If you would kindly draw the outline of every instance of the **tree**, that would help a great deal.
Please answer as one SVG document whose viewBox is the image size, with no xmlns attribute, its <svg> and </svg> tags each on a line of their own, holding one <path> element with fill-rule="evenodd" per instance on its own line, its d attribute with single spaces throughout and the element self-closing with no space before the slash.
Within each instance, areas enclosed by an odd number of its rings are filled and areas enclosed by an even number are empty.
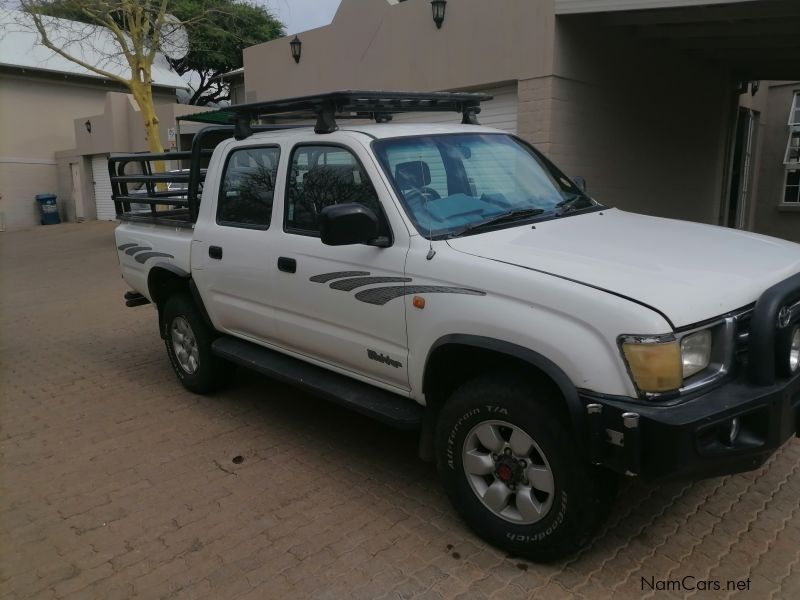
<svg viewBox="0 0 800 600">
<path fill-rule="evenodd" d="M 21 0 L 23 11 L 29 14 L 33 25 L 38 33 L 42 44 L 54 52 L 86 69 L 123 85 L 129 90 L 138 106 L 144 123 L 149 149 L 153 152 L 162 152 L 159 127 L 152 96 L 152 65 L 171 26 L 167 18 L 170 0 Z M 73 27 L 53 27 L 52 15 L 80 20 L 85 25 Z M 125 66 L 126 76 L 111 70 L 107 67 L 114 62 Z M 96 54 L 95 59 L 89 59 L 83 49 L 93 47 Z M 108 53 L 107 35 L 113 40 L 114 52 Z"/>
<path fill-rule="evenodd" d="M 170 0 L 170 11 L 180 20 L 188 23 L 187 28 L 189 36 L 189 53 L 182 59 L 169 61 L 180 75 L 195 72 L 199 81 L 188 104 L 204 105 L 230 99 L 230 88 L 220 80 L 220 76 L 243 65 L 243 48 L 281 37 L 285 34 L 283 25 L 266 8 L 241 0 Z M 198 14 L 214 15 L 210 18 L 191 21 Z"/>
<path fill-rule="evenodd" d="M 185 25 L 189 38 L 189 52 L 184 58 L 168 60 L 174 70 L 181 75 L 196 74 L 191 80 L 193 93 L 188 103 L 202 106 L 230 99 L 230 88 L 221 79 L 222 75 L 243 65 L 243 48 L 281 37 L 285 34 L 283 25 L 266 8 L 244 0 L 168 0 L 166 12 L 174 15 Z M 127 31 L 124 11 L 115 10 L 114 5 L 150 5 L 150 2 L 120 1 L 104 2 L 100 0 L 22 0 L 23 6 L 35 7 L 37 13 L 102 26 L 108 26 L 102 18 L 98 18 L 95 10 L 86 10 L 86 4 L 108 7 L 107 13 L 120 29 Z"/>
</svg>

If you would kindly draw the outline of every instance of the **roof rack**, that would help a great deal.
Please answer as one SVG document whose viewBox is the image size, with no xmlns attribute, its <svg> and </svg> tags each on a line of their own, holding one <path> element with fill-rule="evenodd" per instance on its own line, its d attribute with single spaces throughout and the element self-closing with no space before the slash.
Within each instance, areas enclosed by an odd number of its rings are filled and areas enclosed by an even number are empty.
<svg viewBox="0 0 800 600">
<path fill-rule="evenodd" d="M 178 117 L 179 120 L 221 125 L 233 125 L 235 139 L 244 139 L 252 135 L 251 123 L 262 118 L 283 119 L 316 119 L 315 132 L 319 134 L 327 134 L 338 130 L 337 119 L 370 119 L 380 122 L 389 121 L 393 114 L 416 112 L 457 112 L 462 114 L 462 124 L 476 124 L 481 102 L 491 100 L 493 96 L 477 93 L 367 91 L 339 91 L 322 94 L 271 101 L 234 105 L 223 109 Z"/>
</svg>

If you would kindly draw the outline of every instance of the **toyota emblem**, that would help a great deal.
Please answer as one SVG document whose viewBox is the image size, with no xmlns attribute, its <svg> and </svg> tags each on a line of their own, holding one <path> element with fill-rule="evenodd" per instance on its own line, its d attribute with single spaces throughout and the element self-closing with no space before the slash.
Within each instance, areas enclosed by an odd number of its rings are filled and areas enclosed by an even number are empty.
<svg viewBox="0 0 800 600">
<path fill-rule="evenodd" d="M 791 312 L 788 307 L 785 306 L 781 308 L 778 314 L 778 326 L 781 328 L 786 328 L 790 324 L 791 316 Z"/>
</svg>

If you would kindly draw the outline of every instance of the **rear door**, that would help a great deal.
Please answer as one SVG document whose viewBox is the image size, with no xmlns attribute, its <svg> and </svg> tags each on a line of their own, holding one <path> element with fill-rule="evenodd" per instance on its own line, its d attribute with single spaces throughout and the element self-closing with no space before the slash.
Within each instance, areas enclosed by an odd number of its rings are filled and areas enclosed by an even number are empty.
<svg viewBox="0 0 800 600">
<path fill-rule="evenodd" d="M 408 232 L 378 175 L 376 166 L 367 150 L 346 133 L 323 136 L 313 135 L 291 147 L 283 197 L 282 228 L 278 231 L 280 252 L 273 265 L 274 280 L 275 324 L 280 343 L 291 350 L 394 388 L 408 389 L 407 359 L 408 355 L 403 289 L 406 282 L 404 267 L 409 244 Z M 325 206 L 350 202 L 364 203 L 377 214 L 382 224 L 383 233 L 391 239 L 391 246 L 383 248 L 363 244 L 335 247 L 323 245 L 319 232 L 319 213 Z"/>
<path fill-rule="evenodd" d="M 273 212 L 277 182 L 284 177 L 280 169 L 281 147 L 277 144 L 263 144 L 235 147 L 227 154 L 217 182 L 208 181 L 201 208 L 208 211 L 198 220 L 192 251 L 193 276 L 197 282 L 212 321 L 219 330 L 260 341 L 274 341 L 275 335 L 273 312 L 271 304 L 275 260 L 278 254 L 276 228 L 280 229 L 280 218 L 276 222 Z"/>
</svg>

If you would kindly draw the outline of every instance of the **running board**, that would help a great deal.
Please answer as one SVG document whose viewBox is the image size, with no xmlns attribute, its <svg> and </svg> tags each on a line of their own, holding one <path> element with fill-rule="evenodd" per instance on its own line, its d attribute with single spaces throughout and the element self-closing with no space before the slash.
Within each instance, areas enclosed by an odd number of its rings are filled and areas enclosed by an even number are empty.
<svg viewBox="0 0 800 600">
<path fill-rule="evenodd" d="M 409 399 L 258 345 L 232 337 L 221 337 L 212 343 L 212 352 L 224 359 L 297 387 L 325 399 L 397 428 L 402 429 L 419 429 L 424 411 L 423 407 Z"/>
</svg>

